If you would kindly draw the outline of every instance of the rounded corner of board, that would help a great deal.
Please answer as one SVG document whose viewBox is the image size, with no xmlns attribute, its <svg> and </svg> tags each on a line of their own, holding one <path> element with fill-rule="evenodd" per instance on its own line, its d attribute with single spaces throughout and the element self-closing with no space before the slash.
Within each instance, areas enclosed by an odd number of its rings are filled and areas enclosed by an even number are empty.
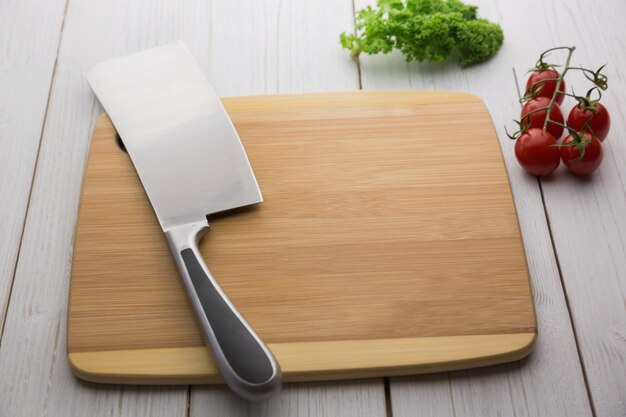
<svg viewBox="0 0 626 417">
<path fill-rule="evenodd" d="M 96 121 L 96 125 L 107 124 L 112 124 L 112 122 L 110 118 L 106 112 L 103 112 L 97 117 Z"/>
<path fill-rule="evenodd" d="M 487 366 L 511 362 L 520 360 L 528 356 L 532 351 L 536 343 L 537 337 L 537 333 L 536 330 L 529 332 L 494 335 L 488 335 L 483 338 L 483 349 L 490 350 L 495 346 L 500 346 L 484 356 L 479 355 L 469 360 L 467 368 Z"/>
<path fill-rule="evenodd" d="M 116 130 L 114 126 L 112 121 L 109 116 L 106 112 L 100 114 L 97 118 L 92 130 L 92 139 L 98 136 L 115 136 Z"/>
<path fill-rule="evenodd" d="M 92 383 L 102 383 L 106 384 L 115 383 L 131 383 L 135 381 L 128 377 L 118 378 L 110 372 L 106 371 L 106 364 L 94 361 L 89 352 L 68 352 L 67 355 L 68 364 L 72 374 L 80 380 Z M 138 383 L 146 383 L 142 381 Z"/>
<path fill-rule="evenodd" d="M 67 358 L 68 362 L 71 372 L 78 378 L 85 381 L 92 382 L 100 382 L 102 375 L 89 369 L 88 362 L 81 360 L 81 356 L 75 353 L 67 352 Z"/>
<path fill-rule="evenodd" d="M 203 347 L 189 347 L 187 348 L 161 348 L 79 352 L 67 352 L 67 358 L 69 366 L 73 374 L 79 379 L 93 383 L 112 384 L 161 385 L 216 384 L 223 383 L 221 377 L 209 355 L 207 349 Z"/>
<path fill-rule="evenodd" d="M 517 361 L 527 357 L 532 351 L 536 343 L 537 335 L 536 330 L 531 332 L 487 335 L 473 335 L 443 338 L 454 342 L 448 345 L 443 343 L 440 347 L 446 345 L 446 350 L 456 345 L 456 348 L 450 349 L 443 358 L 438 357 L 440 353 L 432 360 L 426 360 L 413 367 L 407 367 L 412 373 L 419 374 L 487 367 Z M 402 372 L 397 375 L 406 375 L 406 372 Z"/>
<path fill-rule="evenodd" d="M 475 103 L 480 106 L 490 115 L 490 113 L 486 103 L 485 102 L 481 97 L 475 94 L 466 92 L 454 92 L 457 96 L 462 97 L 469 103 Z"/>
<path fill-rule="evenodd" d="M 510 352 L 510 355 L 515 356 L 513 360 L 517 360 L 522 359 L 528 356 L 533 350 L 536 344 L 538 335 L 536 328 L 533 332 L 525 333 L 520 333 L 520 341 L 518 347 Z"/>
</svg>

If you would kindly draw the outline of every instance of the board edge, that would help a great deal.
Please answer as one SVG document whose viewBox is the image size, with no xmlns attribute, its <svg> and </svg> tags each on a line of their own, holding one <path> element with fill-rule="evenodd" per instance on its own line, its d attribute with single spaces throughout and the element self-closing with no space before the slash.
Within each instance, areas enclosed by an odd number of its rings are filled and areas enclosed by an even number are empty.
<svg viewBox="0 0 626 417">
<path fill-rule="evenodd" d="M 280 343 L 268 344 L 281 365 L 285 382 L 321 381 L 375 377 L 408 375 L 449 371 L 488 366 L 519 360 L 530 354 L 536 342 L 537 332 L 488 335 L 447 336 L 418 338 L 359 340 L 323 342 Z M 67 356 L 70 367 L 75 376 L 86 381 L 100 383 L 153 385 L 168 384 L 219 384 L 223 382 L 207 348 L 199 346 L 179 348 L 138 349 L 120 351 L 68 352 Z M 374 358 L 380 364 L 374 367 L 368 366 Z M 386 356 L 382 359 L 381 352 Z"/>
</svg>

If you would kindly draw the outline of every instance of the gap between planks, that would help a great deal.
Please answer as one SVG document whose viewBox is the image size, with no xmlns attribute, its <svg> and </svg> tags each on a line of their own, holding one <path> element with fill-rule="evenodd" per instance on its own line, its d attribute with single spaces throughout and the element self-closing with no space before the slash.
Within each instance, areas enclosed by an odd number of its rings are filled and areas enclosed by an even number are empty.
<svg viewBox="0 0 626 417">
<path fill-rule="evenodd" d="M 576 350 L 580 364 L 589 403 L 591 407 L 591 412 L 594 417 L 597 415 L 595 406 L 591 392 L 587 372 L 581 351 L 576 327 L 574 325 L 572 313 L 559 257 L 555 243 L 549 213 L 548 214 L 541 178 L 537 176 L 537 181 L 540 193 L 541 200 L 545 217 L 551 245 L 554 255 L 559 278 L 569 319 L 571 324 Z M 513 79 L 520 103 L 520 107 L 522 106 L 521 101 L 522 96 L 520 86 L 515 67 L 512 67 Z"/>
<path fill-rule="evenodd" d="M 4 309 L 2 323 L 0 323 L 0 345 L 1 345 L 7 320 L 10 305 L 17 271 L 17 266 L 19 262 L 24 235 L 29 213 L 30 204 L 32 196 L 35 179 L 39 162 L 40 153 L 43 136 L 48 116 L 48 112 L 58 64 L 59 53 L 61 44 L 63 31 L 68 10 L 69 0 L 65 0 L 63 15 L 61 22 L 51 77 L 46 100 L 46 104 L 44 112 L 44 117 L 39 134 L 39 138 L 36 150 L 35 163 L 31 178 L 25 212 L 22 223 L 20 236 L 18 242 L 18 249 L 13 266 L 7 299 Z"/>
<path fill-rule="evenodd" d="M 539 186 L 540 194 L 545 216 L 551 244 L 554 255 L 561 286 L 563 291 L 564 299 L 569 319 L 571 324 L 576 350 L 580 363 L 587 395 L 593 417 L 597 416 L 595 405 L 591 393 L 587 372 L 582 354 L 581 353 L 578 337 L 577 330 L 574 324 L 571 308 L 565 284 L 558 254 L 554 239 L 549 215 L 547 211 L 542 183 L 540 178 L 538 176 L 537 181 Z"/>
</svg>

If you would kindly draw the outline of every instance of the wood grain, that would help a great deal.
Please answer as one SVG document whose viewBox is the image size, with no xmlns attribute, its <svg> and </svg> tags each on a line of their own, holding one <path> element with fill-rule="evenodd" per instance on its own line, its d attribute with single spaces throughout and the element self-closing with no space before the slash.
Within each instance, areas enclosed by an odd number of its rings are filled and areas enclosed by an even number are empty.
<svg viewBox="0 0 626 417">
<path fill-rule="evenodd" d="M 307 342 L 419 338 L 436 336 L 491 335 L 536 332 L 526 266 L 510 190 L 488 113 L 476 97 L 458 93 L 371 92 L 229 98 L 223 100 L 240 134 L 264 194 L 265 203 L 239 213 L 209 219 L 214 231 L 201 243 L 200 249 L 228 295 L 265 341 L 276 346 Z M 96 127 L 86 175 L 75 244 L 68 333 L 68 352 L 112 351 L 203 346 L 166 243 L 129 158 L 116 145 L 111 121 L 102 118 Z M 300 368 L 295 361 L 293 367 L 282 364 L 286 379 L 305 379 L 307 367 Z M 413 371 L 430 362 L 427 356 L 415 355 L 412 363 L 400 360 Z M 324 361 L 325 350 L 310 359 L 334 377 Z M 441 348 L 449 350 L 451 361 L 462 355 L 442 340 Z M 450 113 L 463 113 L 467 117 L 447 124 Z M 436 148 L 426 146 L 435 133 L 440 146 Z M 474 153 L 477 163 L 467 164 L 467 153 Z M 466 353 L 464 367 L 471 366 L 472 354 Z M 369 368 L 380 367 L 379 361 L 370 360 Z M 514 350 L 527 349 L 531 339 Z M 336 352 L 335 345 L 328 343 L 329 352 Z M 392 373 L 408 373 L 405 368 Z"/>
<path fill-rule="evenodd" d="M 470 2 L 479 6 L 479 14 L 502 25 L 506 38 L 503 47 L 494 58 L 482 65 L 461 69 L 454 62 L 439 64 L 407 64 L 400 54 L 373 56 L 362 55 L 360 59 L 363 89 L 402 88 L 466 91 L 481 96 L 488 106 L 497 131 L 515 198 L 531 276 L 540 337 L 532 355 L 522 362 L 466 372 L 451 373 L 445 376 L 392 378 L 390 387 L 394 417 L 421 415 L 444 416 L 555 416 L 562 415 L 588 417 L 592 414 L 568 309 L 551 240 L 549 225 L 546 220 L 540 187 L 536 179 L 523 171 L 515 159 L 512 142 L 503 131 L 519 113 L 519 105 L 511 68 L 515 66 L 518 76 L 522 76 L 541 51 L 554 46 L 572 43 L 574 29 L 565 16 L 559 25 L 546 22 L 562 8 L 580 16 L 598 12 L 581 3 L 549 2 L 500 2 L 488 0 Z M 536 19 L 534 10 L 543 10 L 540 19 L 547 20 L 529 35 L 527 21 Z M 372 2 L 356 0 L 357 10 Z M 566 206 L 556 203 L 562 213 L 570 211 Z M 574 259 L 580 252 L 572 248 L 570 254 Z M 551 38 L 553 33 L 562 34 L 561 38 Z M 565 187 L 563 193 L 572 192 L 571 187 Z M 556 180 L 555 186 L 560 188 L 564 185 Z M 614 41 L 607 39 L 607 43 L 613 45 Z"/>
</svg>

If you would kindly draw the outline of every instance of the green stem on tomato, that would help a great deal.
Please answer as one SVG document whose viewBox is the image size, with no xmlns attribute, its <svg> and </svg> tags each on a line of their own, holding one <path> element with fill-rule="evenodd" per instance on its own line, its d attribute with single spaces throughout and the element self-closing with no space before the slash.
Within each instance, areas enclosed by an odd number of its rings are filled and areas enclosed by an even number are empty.
<svg viewBox="0 0 626 417">
<path fill-rule="evenodd" d="M 539 93 L 535 92 L 535 88 L 539 85 L 542 84 L 542 85 L 546 83 L 547 82 L 557 81 L 560 79 L 556 78 L 546 78 L 548 79 L 543 79 L 533 83 L 527 88 L 526 93 L 524 96 L 519 99 L 520 103 L 523 103 L 531 99 L 538 98 L 534 95 Z M 569 95 L 571 96 L 570 94 L 563 92 L 561 94 Z"/>
<path fill-rule="evenodd" d="M 567 129 L 567 126 L 564 124 L 551 120 L 549 122 L 553 124 L 564 128 Z"/>
<path fill-rule="evenodd" d="M 541 55 L 541 56 L 545 56 L 548 53 L 556 50 L 567 49 L 571 49 L 571 47 L 564 46 L 560 46 L 558 47 L 554 47 L 544 51 Z"/>
<path fill-rule="evenodd" d="M 538 108 L 527 113 L 526 112 L 522 118 L 523 119 L 525 119 L 532 114 L 537 113 L 541 111 L 547 110 L 548 108 L 548 106 L 544 106 L 539 108 Z"/>
<path fill-rule="evenodd" d="M 543 68 L 544 66 L 543 60 L 544 58 L 548 53 L 556 50 L 567 49 L 571 51 L 571 47 L 567 47 L 561 46 L 562 47 L 557 47 L 551 48 L 545 51 L 541 54 L 538 62 L 537 63 L 537 67 L 539 68 Z"/>
<path fill-rule="evenodd" d="M 586 68 L 580 67 L 570 67 L 567 69 L 573 70 L 577 70 L 591 74 L 594 74 L 595 76 L 595 72 Z"/>
<path fill-rule="evenodd" d="M 569 51 L 562 71 L 559 77 L 556 85 L 555 90 L 548 106 L 546 114 L 546 118 L 544 122 L 543 129 L 545 131 L 547 131 L 548 124 L 551 120 L 550 115 L 556 101 L 557 97 L 560 93 L 559 89 L 562 84 L 565 74 L 567 73 L 572 55 L 575 49 L 575 46 L 566 48 Z"/>
<path fill-rule="evenodd" d="M 544 85 L 547 82 L 554 81 L 558 81 L 558 78 L 549 78 L 547 79 L 543 79 L 533 83 L 526 90 L 526 92 L 524 96 L 519 99 L 520 103 L 522 103 L 531 99 L 536 98 L 536 94 L 539 94 L 535 90 L 536 87 L 540 84 Z"/>
<path fill-rule="evenodd" d="M 543 111 L 549 108 L 547 107 L 549 106 L 543 106 L 543 107 L 533 110 L 525 114 L 524 115 L 521 119 L 522 123 L 525 119 L 526 120 L 530 121 L 530 115 L 536 113 Z M 568 127 L 564 124 L 560 123 L 550 119 L 549 123 L 563 127 L 563 128 L 567 128 Z"/>
<path fill-rule="evenodd" d="M 558 81 L 558 78 L 546 78 L 548 79 L 543 79 L 538 81 L 534 83 L 529 86 L 528 90 L 531 90 L 539 84 L 543 84 L 550 81 Z"/>
</svg>

